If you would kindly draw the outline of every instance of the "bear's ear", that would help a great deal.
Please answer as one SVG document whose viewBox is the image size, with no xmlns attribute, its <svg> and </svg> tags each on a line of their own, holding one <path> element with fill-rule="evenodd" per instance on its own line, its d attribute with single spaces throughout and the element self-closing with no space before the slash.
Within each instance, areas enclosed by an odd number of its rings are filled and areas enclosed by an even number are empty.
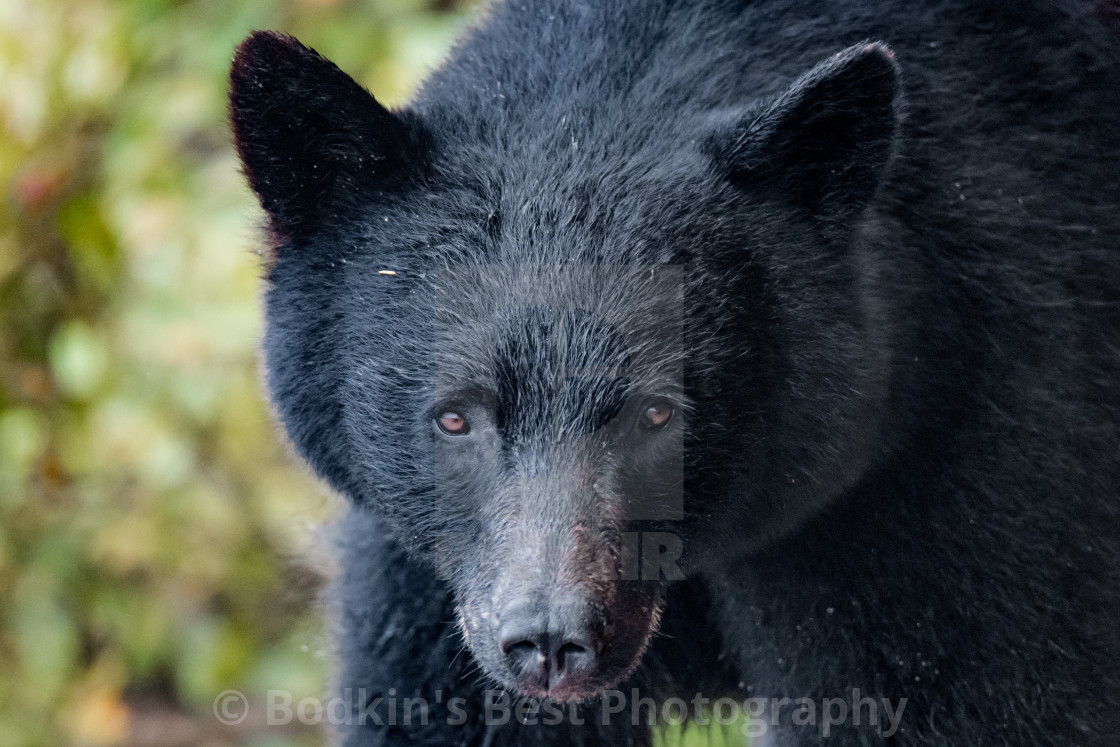
<svg viewBox="0 0 1120 747">
<path fill-rule="evenodd" d="M 237 149 L 250 183 L 276 228 L 286 232 L 325 217 L 330 197 L 380 186 L 409 161 L 409 134 L 402 120 L 384 108 L 364 89 L 332 63 L 288 35 L 268 31 L 252 33 L 238 48 L 231 69 L 230 113 Z"/>
<path fill-rule="evenodd" d="M 708 142 L 709 152 L 729 179 L 753 189 L 778 189 L 786 199 L 826 220 L 847 222 L 872 199 L 884 166 L 891 157 L 899 119 L 900 77 L 893 53 L 883 43 L 864 43 L 848 48 L 804 73 L 785 93 L 740 117 L 733 127 L 713 136 Z"/>
</svg>

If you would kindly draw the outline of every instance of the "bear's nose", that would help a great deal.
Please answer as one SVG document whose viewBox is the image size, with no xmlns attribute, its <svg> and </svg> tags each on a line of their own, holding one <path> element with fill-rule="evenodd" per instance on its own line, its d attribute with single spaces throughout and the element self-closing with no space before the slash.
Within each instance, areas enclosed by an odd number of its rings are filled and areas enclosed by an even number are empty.
<svg viewBox="0 0 1120 747">
<path fill-rule="evenodd" d="M 601 627 L 591 605 L 575 603 L 546 609 L 541 604 L 522 604 L 513 606 L 503 615 L 500 636 L 500 649 L 519 686 L 525 693 L 537 696 L 547 695 L 563 699 L 567 690 L 576 690 L 593 675 L 598 666 Z"/>
</svg>

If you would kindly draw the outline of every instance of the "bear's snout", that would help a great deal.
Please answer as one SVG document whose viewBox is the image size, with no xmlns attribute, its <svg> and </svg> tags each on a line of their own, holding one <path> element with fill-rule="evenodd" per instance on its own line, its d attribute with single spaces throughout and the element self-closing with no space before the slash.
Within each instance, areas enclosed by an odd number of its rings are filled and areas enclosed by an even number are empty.
<svg viewBox="0 0 1120 747">
<path fill-rule="evenodd" d="M 606 621 L 599 603 L 580 594 L 572 594 L 551 603 L 539 598 L 516 599 L 500 613 L 499 647 L 505 663 L 522 692 L 564 700 L 585 692 L 597 677 Z"/>
<path fill-rule="evenodd" d="M 523 518 L 532 504 L 523 507 L 516 521 L 491 523 L 494 533 L 480 543 L 492 551 L 477 556 L 491 561 L 459 577 L 473 582 L 456 588 L 463 635 L 476 659 L 488 673 L 506 687 L 522 695 L 571 702 L 593 696 L 626 678 L 635 669 L 658 622 L 661 583 L 626 577 L 620 533 L 612 527 L 560 519 Z"/>
</svg>

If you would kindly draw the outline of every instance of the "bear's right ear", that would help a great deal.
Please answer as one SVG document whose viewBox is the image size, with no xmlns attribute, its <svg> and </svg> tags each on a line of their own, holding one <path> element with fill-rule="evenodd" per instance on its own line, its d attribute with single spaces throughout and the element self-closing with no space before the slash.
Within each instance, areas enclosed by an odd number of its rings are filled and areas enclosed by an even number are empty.
<svg viewBox="0 0 1120 747">
<path fill-rule="evenodd" d="M 901 85 L 899 68 L 890 49 L 882 43 L 866 42 L 852 46 L 817 65 L 795 81 L 787 91 L 768 103 L 750 109 L 731 127 L 715 133 L 706 143 L 709 153 L 728 178 L 745 187 L 783 196 L 787 201 L 826 221 L 845 225 L 874 197 L 884 167 L 892 156 L 899 120 Z"/>
<path fill-rule="evenodd" d="M 324 202 L 346 191 L 376 188 L 409 161 L 409 137 L 405 124 L 339 68 L 292 37 L 275 32 L 254 32 L 237 49 L 231 69 L 230 114 L 238 152 L 250 183 L 276 229 L 285 232 L 307 225 L 326 215 Z"/>
</svg>

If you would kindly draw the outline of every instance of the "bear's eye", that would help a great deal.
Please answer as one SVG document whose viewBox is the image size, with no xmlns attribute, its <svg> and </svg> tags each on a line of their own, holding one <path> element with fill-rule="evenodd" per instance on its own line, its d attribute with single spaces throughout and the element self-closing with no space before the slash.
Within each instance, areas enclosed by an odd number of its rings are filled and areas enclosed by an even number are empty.
<svg viewBox="0 0 1120 747">
<path fill-rule="evenodd" d="M 674 412 L 673 408 L 669 403 L 661 401 L 649 404 L 643 412 L 639 420 L 639 424 L 644 430 L 651 431 L 655 431 L 665 427 L 671 420 Z"/>
<path fill-rule="evenodd" d="M 451 411 L 446 411 L 441 414 L 435 419 L 436 423 L 440 430 L 447 434 L 456 436 L 465 435 L 470 432 L 470 427 L 468 422 L 464 416 L 457 412 Z"/>
</svg>

